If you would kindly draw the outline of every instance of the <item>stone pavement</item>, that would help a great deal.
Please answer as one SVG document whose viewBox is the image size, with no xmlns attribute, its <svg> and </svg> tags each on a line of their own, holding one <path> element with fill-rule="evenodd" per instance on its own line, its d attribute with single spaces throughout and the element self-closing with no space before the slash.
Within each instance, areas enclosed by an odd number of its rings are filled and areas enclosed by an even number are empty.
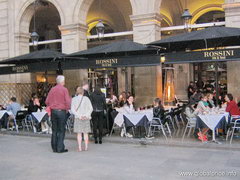
<svg viewBox="0 0 240 180">
<path fill-rule="evenodd" d="M 236 138 L 234 137 L 232 144 L 229 144 L 229 140 L 227 141 L 226 142 L 225 137 L 220 137 L 216 138 L 218 142 L 222 143 L 220 144 L 212 143 L 211 141 L 207 143 L 202 143 L 198 140 L 193 137 L 194 136 L 187 137 L 187 135 L 183 142 L 182 140 L 182 136 L 183 132 L 181 130 L 179 131 L 175 131 L 173 134 L 173 138 L 168 137 L 168 138 L 167 142 L 166 139 L 162 136 L 164 135 L 157 135 L 157 137 L 153 139 L 137 138 L 123 138 L 118 135 L 120 134 L 113 134 L 111 137 L 107 136 L 104 137 L 104 141 L 109 143 L 128 144 L 140 144 L 138 143 L 157 146 L 164 146 L 179 147 L 183 147 L 187 148 L 191 147 L 207 149 L 211 148 L 212 149 L 233 150 L 240 151 L 240 137 Z M 0 131 L 0 134 L 24 136 L 49 138 L 52 136 L 49 134 L 41 134 L 24 131 L 19 131 L 19 134 L 15 131 Z M 67 131 L 66 135 L 66 139 L 68 139 L 75 140 L 76 136 L 74 133 L 70 134 Z M 208 139 L 211 140 L 211 138 Z"/>
<path fill-rule="evenodd" d="M 162 179 L 170 180 L 179 179 L 240 179 L 240 152 L 236 150 L 203 148 L 190 147 L 186 148 L 181 147 L 158 145 L 160 146 L 144 145 L 133 143 L 114 143 L 106 142 L 101 145 L 90 144 L 88 152 L 76 152 L 76 141 L 68 138 L 65 143 L 70 152 L 62 154 L 52 153 L 50 146 L 50 138 L 18 136 L 0 134 L 0 180 L 91 180 L 126 180 L 130 179 L 137 180 L 147 180 L 151 179 L 155 180 Z M 202 178 L 195 178 L 198 176 Z"/>
</svg>

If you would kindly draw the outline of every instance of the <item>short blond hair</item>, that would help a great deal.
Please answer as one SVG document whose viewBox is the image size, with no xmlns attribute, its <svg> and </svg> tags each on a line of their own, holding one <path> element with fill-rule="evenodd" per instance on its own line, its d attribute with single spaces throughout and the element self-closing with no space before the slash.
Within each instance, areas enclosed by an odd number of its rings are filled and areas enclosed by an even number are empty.
<svg viewBox="0 0 240 180">
<path fill-rule="evenodd" d="M 82 87 L 78 87 L 76 90 L 76 93 L 79 94 L 83 95 L 84 93 L 84 89 Z"/>
</svg>

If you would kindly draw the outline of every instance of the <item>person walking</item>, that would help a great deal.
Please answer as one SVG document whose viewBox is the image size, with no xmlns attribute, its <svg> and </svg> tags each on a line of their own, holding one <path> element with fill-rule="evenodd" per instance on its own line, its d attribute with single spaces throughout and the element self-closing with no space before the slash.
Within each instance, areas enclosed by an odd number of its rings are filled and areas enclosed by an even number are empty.
<svg viewBox="0 0 240 180">
<path fill-rule="evenodd" d="M 102 135 L 104 119 L 104 110 L 106 110 L 106 101 L 104 93 L 102 93 L 99 86 L 96 86 L 93 93 L 91 94 L 90 98 L 92 103 L 93 109 L 92 118 L 93 126 L 93 130 L 95 142 L 95 144 L 102 144 Z M 97 132 L 98 130 L 98 134 Z"/>
<path fill-rule="evenodd" d="M 65 132 L 67 116 L 67 113 L 70 108 L 71 101 L 68 90 L 64 87 L 65 83 L 65 77 L 61 75 L 58 75 L 56 79 L 57 85 L 51 89 L 48 95 L 46 100 L 46 104 L 51 110 L 52 131 L 51 145 L 52 147 L 53 152 L 63 153 L 69 151 L 65 148 L 64 144 Z"/>
<path fill-rule="evenodd" d="M 88 144 L 89 140 L 88 133 L 92 132 L 91 131 L 90 122 L 91 118 L 91 114 L 93 110 L 92 104 L 91 103 L 88 97 L 84 96 L 83 97 L 84 92 L 83 88 L 79 87 L 77 90 L 77 92 L 78 96 L 76 96 L 72 99 L 71 110 L 75 118 L 74 119 L 74 132 L 77 133 L 78 146 L 78 150 L 79 152 L 82 151 L 82 145 L 81 147 L 82 141 L 82 134 L 83 134 L 85 146 L 85 151 L 89 150 L 88 149 Z"/>
</svg>

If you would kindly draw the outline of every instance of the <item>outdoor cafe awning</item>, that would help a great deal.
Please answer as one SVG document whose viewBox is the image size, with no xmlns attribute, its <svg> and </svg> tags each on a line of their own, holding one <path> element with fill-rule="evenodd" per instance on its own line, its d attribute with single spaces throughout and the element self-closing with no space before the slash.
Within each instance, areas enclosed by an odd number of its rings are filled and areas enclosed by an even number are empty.
<svg viewBox="0 0 240 180">
<path fill-rule="evenodd" d="M 18 65 L 22 64 L 35 63 L 55 61 L 57 59 L 61 59 L 61 58 L 66 55 L 60 52 L 48 49 L 44 49 L 42 50 L 36 51 L 26 54 L 11 58 L 1 61 L 0 60 L 0 64 L 13 64 Z"/>
<path fill-rule="evenodd" d="M 151 45 L 160 46 L 166 48 L 167 53 L 168 52 L 180 51 L 184 51 L 187 49 L 191 50 L 202 49 L 213 48 L 229 46 L 233 46 L 240 45 L 240 28 L 224 27 L 214 27 L 216 26 L 196 31 L 189 32 L 172 36 L 168 38 L 162 39 L 158 41 L 155 41 L 148 44 Z"/>
<path fill-rule="evenodd" d="M 79 57 L 96 58 L 109 57 L 118 56 L 122 56 L 141 55 L 156 54 L 158 49 L 150 47 L 146 45 L 138 43 L 128 40 L 119 40 L 121 41 L 117 41 L 107 44 L 98 46 L 81 51 L 71 54 L 67 55 L 67 57 Z"/>
<path fill-rule="evenodd" d="M 136 67 L 141 66 L 147 66 L 160 65 L 160 58 L 158 55 L 158 50 L 160 49 L 149 47 L 145 45 L 128 40 L 117 41 L 109 44 L 99 46 L 82 51 L 81 51 L 65 56 L 65 61 L 61 61 L 63 69 L 84 68 L 98 68 L 117 67 L 121 67 L 132 66 Z M 80 58 L 88 58 L 86 59 L 78 59 Z"/>
<path fill-rule="evenodd" d="M 30 53 L 0 61 L 0 70 L 0 74 L 11 74 L 20 73 L 37 72 L 41 72 L 58 70 L 60 65 L 59 63 L 65 54 L 52 50 L 48 49 L 44 49 L 44 50 L 35 51 Z"/>
<path fill-rule="evenodd" d="M 160 58 L 158 54 L 159 49 L 149 47 L 145 45 L 126 40 L 118 41 L 108 44 L 99 46 L 82 51 L 67 55 L 51 50 L 45 50 L 35 51 L 31 53 L 16 57 L 0 61 L 0 65 L 2 64 L 6 66 L 0 68 L 0 74 L 13 74 L 17 73 L 38 72 L 58 70 L 80 69 L 97 68 L 106 68 L 123 67 L 132 66 L 136 67 L 141 66 L 149 66 L 160 65 Z"/>
</svg>

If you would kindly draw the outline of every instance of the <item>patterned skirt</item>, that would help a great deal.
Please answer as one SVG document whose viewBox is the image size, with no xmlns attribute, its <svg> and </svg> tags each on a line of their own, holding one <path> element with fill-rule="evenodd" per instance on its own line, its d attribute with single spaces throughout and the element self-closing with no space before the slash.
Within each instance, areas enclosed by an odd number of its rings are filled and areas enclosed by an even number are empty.
<svg viewBox="0 0 240 180">
<path fill-rule="evenodd" d="M 91 120 L 81 120 L 77 118 L 75 118 L 74 121 L 74 132 L 77 133 L 89 133 L 91 132 L 90 121 Z"/>
</svg>

